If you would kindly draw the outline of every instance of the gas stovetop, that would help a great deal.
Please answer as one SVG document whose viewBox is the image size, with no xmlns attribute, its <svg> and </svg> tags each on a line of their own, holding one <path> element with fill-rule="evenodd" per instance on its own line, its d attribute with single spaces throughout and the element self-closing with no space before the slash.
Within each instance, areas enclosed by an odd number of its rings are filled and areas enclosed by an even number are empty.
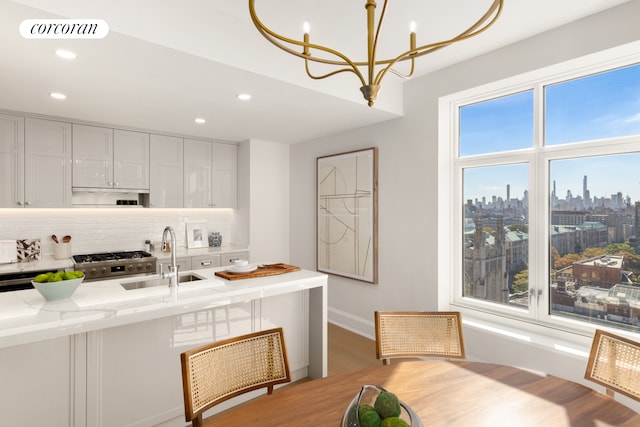
<svg viewBox="0 0 640 427">
<path fill-rule="evenodd" d="M 74 266 L 75 270 L 82 271 L 85 273 L 86 280 L 96 280 L 150 274 L 156 274 L 156 263 L 157 259 L 149 253 L 144 251 L 123 251 L 121 252 L 107 252 L 73 256 Z"/>
<path fill-rule="evenodd" d="M 143 251 L 123 251 L 121 252 L 109 252 L 80 255 L 74 255 L 73 259 L 76 264 L 99 262 L 142 259 L 152 257 L 150 253 Z"/>
</svg>

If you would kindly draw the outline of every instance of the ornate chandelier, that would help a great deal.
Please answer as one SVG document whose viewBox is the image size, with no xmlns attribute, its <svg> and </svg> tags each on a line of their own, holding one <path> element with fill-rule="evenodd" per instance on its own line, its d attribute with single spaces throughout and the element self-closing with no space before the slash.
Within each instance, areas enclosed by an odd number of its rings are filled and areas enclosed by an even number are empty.
<svg viewBox="0 0 640 427">
<path fill-rule="evenodd" d="M 304 59 L 306 74 L 313 79 L 323 79 L 344 72 L 351 72 L 358 77 L 362 85 L 360 89 L 369 106 L 373 106 L 381 86 L 381 82 L 385 75 L 390 72 L 404 78 L 408 78 L 413 75 L 415 58 L 431 53 L 454 43 L 471 38 L 483 32 L 495 23 L 502 11 L 504 0 L 494 0 L 488 10 L 475 23 L 453 38 L 416 47 L 416 37 L 415 28 L 411 28 L 409 38 L 409 50 L 401 53 L 394 58 L 376 60 L 376 52 L 380 31 L 386 11 L 388 0 L 385 0 L 377 23 L 375 23 L 376 0 L 367 0 L 365 5 L 367 16 L 367 37 L 368 45 L 366 61 L 354 61 L 339 51 L 321 45 L 309 43 L 309 30 L 306 23 L 302 40 L 295 40 L 276 33 L 264 25 L 257 16 L 255 9 L 255 0 L 249 0 L 249 8 L 252 20 L 259 32 L 268 40 L 281 49 L 291 54 Z M 328 73 L 320 75 L 314 75 L 309 71 L 309 61 L 331 65 L 339 68 Z M 394 69 L 395 64 L 407 60 L 411 61 L 409 74 L 403 74 Z M 293 49 L 294 45 L 302 47 L 302 52 Z M 366 80 L 360 67 L 366 67 Z"/>
</svg>

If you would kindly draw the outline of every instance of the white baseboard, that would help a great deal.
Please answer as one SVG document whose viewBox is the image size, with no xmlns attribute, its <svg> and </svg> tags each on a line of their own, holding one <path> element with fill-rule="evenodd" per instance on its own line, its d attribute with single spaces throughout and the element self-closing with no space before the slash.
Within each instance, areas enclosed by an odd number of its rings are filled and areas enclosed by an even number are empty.
<svg viewBox="0 0 640 427">
<path fill-rule="evenodd" d="M 375 339 L 375 327 L 372 312 L 371 319 L 366 319 L 334 308 L 328 307 L 328 321 L 347 330 L 373 340 Z"/>
</svg>

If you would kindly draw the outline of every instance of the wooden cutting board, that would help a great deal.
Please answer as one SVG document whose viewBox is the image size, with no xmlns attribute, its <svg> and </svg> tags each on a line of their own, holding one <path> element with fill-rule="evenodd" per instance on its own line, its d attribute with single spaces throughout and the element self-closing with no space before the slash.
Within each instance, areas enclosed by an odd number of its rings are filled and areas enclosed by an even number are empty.
<svg viewBox="0 0 640 427">
<path fill-rule="evenodd" d="M 301 270 L 300 267 L 295 266 L 282 263 L 278 263 L 274 264 L 271 264 L 260 266 L 255 270 L 248 273 L 233 273 L 226 271 L 219 271 L 214 274 L 228 280 L 236 280 L 269 276 L 282 274 Z"/>
</svg>

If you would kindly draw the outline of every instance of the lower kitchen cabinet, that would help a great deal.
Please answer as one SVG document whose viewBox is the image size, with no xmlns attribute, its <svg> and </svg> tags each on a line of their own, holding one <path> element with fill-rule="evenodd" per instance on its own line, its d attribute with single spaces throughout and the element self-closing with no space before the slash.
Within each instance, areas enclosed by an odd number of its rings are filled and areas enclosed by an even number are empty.
<svg viewBox="0 0 640 427">
<path fill-rule="evenodd" d="M 208 254 L 210 255 L 192 256 L 191 259 L 191 265 L 193 270 L 199 269 L 219 267 L 220 265 L 220 254 Z"/>
<path fill-rule="evenodd" d="M 0 350 L 0 375 L 2 387 L 0 387 L 0 424 L 6 426 L 80 426 L 85 424 L 83 420 L 78 423 L 74 421 L 74 393 L 80 401 L 85 392 L 83 387 L 75 387 L 76 371 L 83 363 L 75 364 L 73 347 L 74 337 L 69 336 L 28 344 L 6 348 Z"/>
<path fill-rule="evenodd" d="M 178 271 L 181 272 L 188 271 L 192 269 L 191 257 L 177 257 L 176 262 L 178 266 Z M 165 259 L 157 259 L 157 268 L 156 272 L 158 273 L 165 272 L 169 272 L 169 267 L 171 263 L 171 258 Z"/>
<path fill-rule="evenodd" d="M 74 426 L 99 427 L 151 426 L 179 427 L 185 426 L 180 359 L 180 353 L 204 344 L 259 330 L 282 326 L 285 332 L 285 341 L 293 380 L 307 376 L 309 361 L 309 296 L 307 290 L 295 292 L 212 308 L 70 336 L 6 348 L 0 350 L 0 377 L 4 386 L 0 388 L 0 415 L 3 425 L 19 426 L 32 425 L 59 427 Z M 209 415 L 258 395 L 264 391 L 257 391 L 234 399 L 210 411 Z"/>
<path fill-rule="evenodd" d="M 87 398 L 87 426 L 117 427 L 132 426 L 151 426 L 174 420 L 176 426 L 185 424 L 184 419 L 180 353 L 193 347 L 247 333 L 252 331 L 252 302 L 246 302 L 163 318 L 89 333 L 88 346 L 88 359 L 98 361 L 87 368 L 88 393 Z"/>
</svg>

